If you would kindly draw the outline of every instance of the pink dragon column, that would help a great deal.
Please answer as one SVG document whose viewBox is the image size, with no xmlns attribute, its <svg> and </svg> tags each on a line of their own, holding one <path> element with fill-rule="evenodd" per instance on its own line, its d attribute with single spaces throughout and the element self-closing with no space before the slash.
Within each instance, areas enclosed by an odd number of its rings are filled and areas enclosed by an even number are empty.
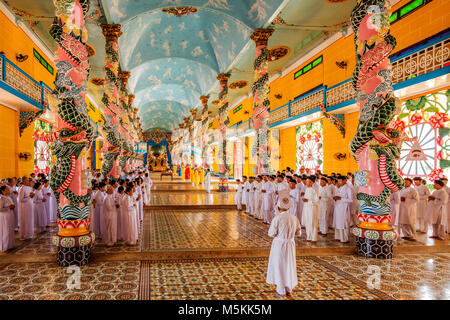
<svg viewBox="0 0 450 320">
<path fill-rule="evenodd" d="M 400 131 L 392 128 L 392 120 L 399 111 L 399 101 L 395 98 L 392 83 L 392 75 L 389 56 L 396 43 L 395 39 L 390 33 L 390 9 L 389 2 L 385 0 L 360 0 L 352 12 L 351 21 L 354 33 L 356 52 L 356 67 L 354 71 L 352 81 L 356 94 L 356 101 L 360 106 L 360 113 L 359 122 L 356 134 L 350 144 L 350 149 L 360 169 L 355 176 L 355 183 L 359 188 L 357 196 L 359 203 L 358 217 L 361 223 L 353 229 L 359 254 L 367 257 L 382 258 L 393 258 L 393 242 L 398 236 L 389 225 L 391 221 L 389 197 L 391 193 L 403 188 L 403 181 L 396 166 L 396 161 L 399 157 L 402 138 Z"/>
<path fill-rule="evenodd" d="M 121 34 L 121 25 L 117 24 L 102 24 L 102 30 L 106 40 L 105 51 L 105 68 L 106 89 L 102 101 L 106 108 L 106 119 L 104 129 L 106 134 L 105 153 L 104 160 L 102 166 L 102 174 L 105 176 L 111 176 L 116 179 L 119 177 L 119 173 L 118 156 L 120 155 L 122 146 L 118 128 L 120 123 L 121 108 L 119 102 L 119 90 L 121 81 L 119 77 L 119 63 L 118 40 Z"/>
<path fill-rule="evenodd" d="M 58 71 L 56 77 L 54 94 L 60 101 L 57 107 L 57 131 L 41 139 L 54 142 L 53 152 L 56 157 L 56 161 L 51 170 L 50 177 L 50 185 L 56 195 L 58 203 L 58 220 L 59 232 L 53 239 L 53 243 L 58 247 L 57 260 L 60 266 L 79 265 L 88 264 L 95 237 L 88 229 L 89 223 L 90 195 L 87 188 L 89 183 L 86 172 L 86 153 L 94 138 L 94 130 L 90 123 L 85 102 L 85 94 L 87 90 L 86 81 L 89 74 L 88 51 L 86 46 L 87 32 L 84 23 L 84 18 L 88 10 L 88 0 L 54 0 L 56 17 L 49 32 L 58 44 L 57 60 L 56 67 Z"/>
<path fill-rule="evenodd" d="M 219 99 L 219 112 L 218 110 L 219 118 L 219 126 L 218 130 L 219 136 L 219 152 L 218 156 L 219 162 L 219 172 L 221 176 L 221 179 L 224 179 L 229 170 L 229 168 L 226 159 L 227 146 L 226 133 L 227 127 L 229 123 L 229 120 L 226 113 L 228 108 L 229 103 L 228 98 L 228 81 L 232 74 L 226 73 L 220 73 L 217 77 L 217 81 L 218 79 L 220 84 Z"/>
<path fill-rule="evenodd" d="M 208 139 L 208 101 L 210 96 L 208 95 L 206 96 L 200 96 L 201 104 L 202 104 L 201 117 L 201 148 L 202 166 L 203 170 L 208 168 L 207 159 Z"/>
<path fill-rule="evenodd" d="M 270 163 L 270 149 L 269 126 L 268 127 L 270 101 L 267 96 L 268 88 L 267 83 L 269 79 L 268 72 L 268 67 L 269 51 L 267 47 L 269 38 L 273 33 L 275 29 L 259 29 L 258 27 L 250 37 L 256 44 L 256 56 L 254 64 L 255 73 L 255 80 L 252 87 L 253 99 L 253 114 L 252 116 L 254 128 L 256 132 L 254 145 L 252 151 L 253 156 L 256 156 L 257 162 L 256 166 L 257 170 L 257 174 L 262 174 L 271 172 Z"/>
</svg>

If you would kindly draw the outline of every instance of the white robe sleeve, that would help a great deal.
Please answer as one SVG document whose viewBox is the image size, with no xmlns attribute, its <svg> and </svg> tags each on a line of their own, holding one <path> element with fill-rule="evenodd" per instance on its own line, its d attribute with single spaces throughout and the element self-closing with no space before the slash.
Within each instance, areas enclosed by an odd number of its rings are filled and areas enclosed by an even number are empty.
<svg viewBox="0 0 450 320">
<path fill-rule="evenodd" d="M 276 237 L 278 234 L 278 219 L 275 217 L 272 221 L 268 231 L 268 235 L 271 237 Z"/>
</svg>

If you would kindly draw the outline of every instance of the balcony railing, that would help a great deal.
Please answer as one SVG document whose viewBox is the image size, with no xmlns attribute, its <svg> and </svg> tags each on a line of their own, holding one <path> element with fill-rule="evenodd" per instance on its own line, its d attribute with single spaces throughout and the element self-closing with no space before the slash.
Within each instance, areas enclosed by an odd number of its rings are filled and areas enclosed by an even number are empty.
<svg viewBox="0 0 450 320">
<path fill-rule="evenodd" d="M 4 56 L 5 55 L 0 54 L 0 81 L 7 86 L 2 86 L 3 88 L 40 109 L 42 109 L 44 105 L 48 104 L 48 97 L 51 93 L 52 89 L 42 82 L 40 83 L 35 80 Z"/>
<path fill-rule="evenodd" d="M 393 77 L 393 83 L 398 84 L 417 77 L 443 68 L 449 66 L 450 50 L 450 32 L 445 32 L 412 49 L 391 58 Z M 301 117 L 303 113 L 313 110 L 319 110 L 320 105 L 324 105 L 327 107 L 336 106 L 342 103 L 354 103 L 356 95 L 352 85 L 351 79 L 349 79 L 329 88 L 325 87 L 320 88 L 312 93 L 308 93 L 291 102 L 271 111 L 270 112 L 269 124 L 272 126 L 288 119 Z M 241 129 L 237 128 L 238 132 Z"/>
</svg>

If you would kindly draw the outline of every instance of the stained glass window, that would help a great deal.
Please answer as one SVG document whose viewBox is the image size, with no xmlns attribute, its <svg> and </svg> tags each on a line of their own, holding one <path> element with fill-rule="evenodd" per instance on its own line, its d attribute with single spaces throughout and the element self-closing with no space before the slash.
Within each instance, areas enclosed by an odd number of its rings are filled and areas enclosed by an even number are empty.
<svg viewBox="0 0 450 320">
<path fill-rule="evenodd" d="M 313 122 L 299 126 L 296 130 L 297 152 L 297 162 L 296 167 L 298 172 L 302 166 L 303 167 L 308 170 L 308 169 L 312 172 L 318 169 L 323 170 L 323 124 L 322 120 Z"/>
<path fill-rule="evenodd" d="M 403 128 L 406 135 L 406 139 L 402 145 L 401 154 L 399 162 L 399 168 L 402 174 L 409 177 L 420 176 L 431 181 L 440 176 L 444 175 L 448 176 L 450 157 L 450 141 L 449 101 L 450 90 L 430 94 L 413 99 L 407 100 L 402 103 L 402 109 L 401 113 L 394 122 L 395 126 L 399 128 Z"/>
</svg>

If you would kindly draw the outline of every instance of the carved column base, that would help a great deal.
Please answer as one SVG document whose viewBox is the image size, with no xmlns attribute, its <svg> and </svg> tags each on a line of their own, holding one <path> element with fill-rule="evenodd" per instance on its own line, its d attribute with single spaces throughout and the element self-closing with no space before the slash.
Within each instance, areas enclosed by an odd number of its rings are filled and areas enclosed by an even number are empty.
<svg viewBox="0 0 450 320">
<path fill-rule="evenodd" d="M 356 237 L 356 244 L 358 251 L 358 255 L 363 256 L 368 258 L 387 259 L 393 258 L 393 243 L 396 238 L 397 240 L 397 234 L 392 230 L 378 230 L 366 229 L 358 227 L 353 227 L 352 232 Z"/>
<path fill-rule="evenodd" d="M 67 267 L 71 265 L 75 265 L 82 266 L 88 264 L 91 256 L 91 250 L 93 246 L 95 239 L 95 233 L 88 233 L 90 234 L 79 236 L 63 236 L 55 235 L 53 238 L 53 242 L 57 247 L 57 262 L 59 266 Z"/>
</svg>

